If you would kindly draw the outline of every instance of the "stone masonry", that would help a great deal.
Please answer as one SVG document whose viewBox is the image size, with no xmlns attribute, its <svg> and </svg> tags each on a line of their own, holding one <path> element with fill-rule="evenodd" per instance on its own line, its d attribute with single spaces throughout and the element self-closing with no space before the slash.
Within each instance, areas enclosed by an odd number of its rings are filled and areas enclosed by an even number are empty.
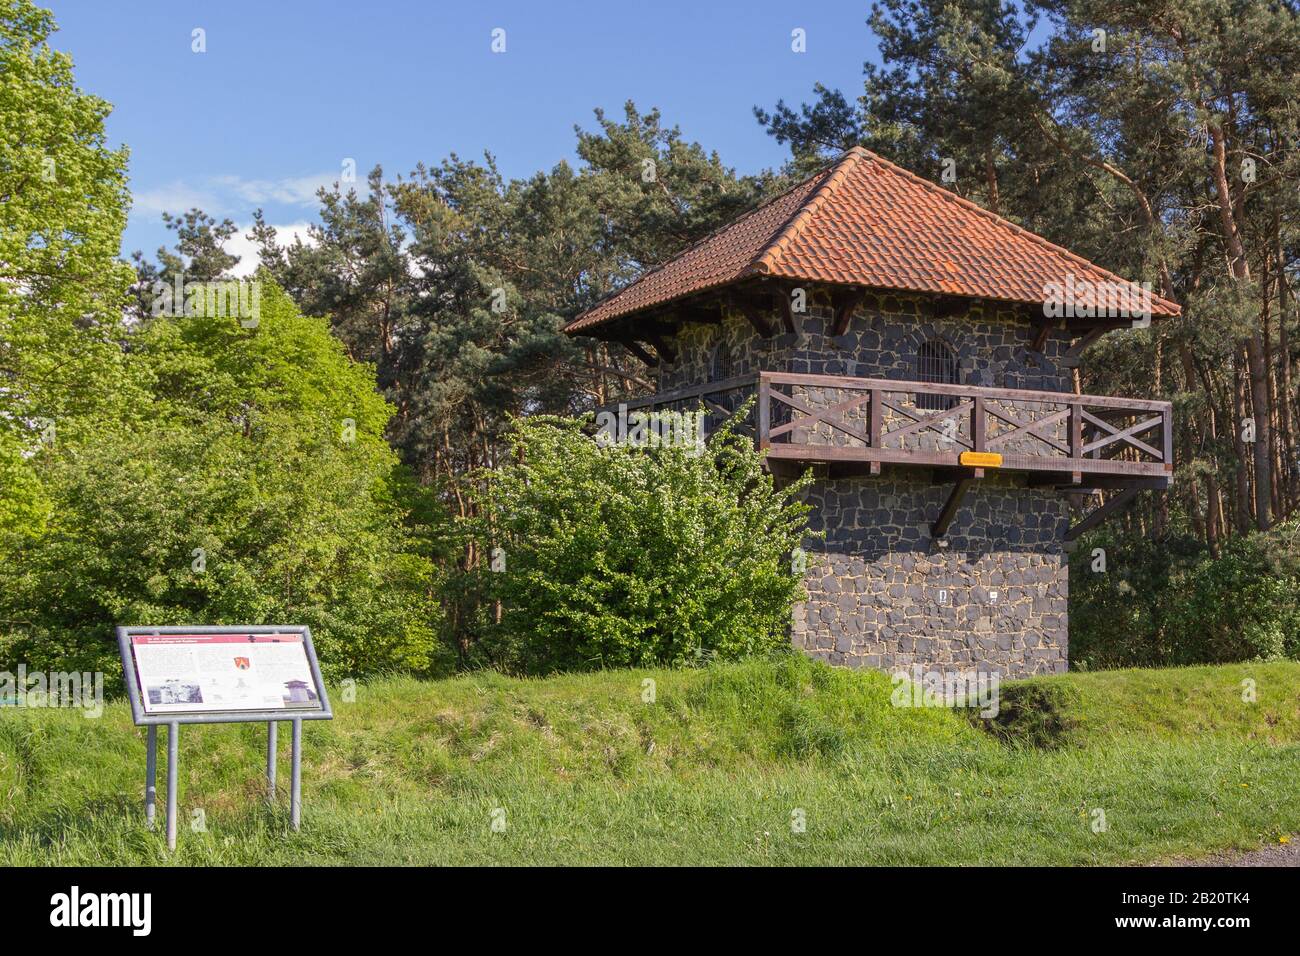
<svg viewBox="0 0 1300 956">
<path fill-rule="evenodd" d="M 792 625 L 793 644 L 813 656 L 836 664 L 894 669 L 921 663 L 947 670 L 977 667 L 1013 676 L 1064 670 L 1067 664 L 1068 568 L 1060 543 L 1069 521 L 1065 503 L 1057 494 L 1015 486 L 1009 479 L 987 479 L 971 488 L 957 514 L 943 550 L 932 546 L 928 527 L 949 493 L 946 485 L 932 483 L 923 470 L 920 477 L 850 478 L 816 482 L 809 490 L 812 530 L 825 532 L 824 540 L 810 543 L 805 585 L 810 598 L 795 609 Z"/>
<path fill-rule="evenodd" d="M 1049 490 L 1033 489 L 1009 476 L 990 477 L 971 486 L 941 549 L 930 538 L 930 526 L 952 486 L 923 469 L 887 469 L 878 477 L 829 478 L 822 472 L 805 494 L 813 507 L 810 525 L 826 537 L 808 540 L 807 601 L 795 608 L 790 635 L 796 648 L 835 664 L 891 669 L 919 664 L 943 670 L 981 668 L 1013 676 L 1065 670 L 1068 658 L 1068 579 L 1062 541 L 1070 520 L 1064 499 Z M 1041 353 L 1030 349 L 1034 329 L 1022 317 L 990 307 L 942 319 L 931 318 L 920 298 L 885 294 L 866 299 L 842 337 L 829 336 L 830 309 L 819 303 L 797 319 L 796 333 L 761 339 L 743 316 L 729 316 L 721 326 L 688 325 L 676 336 L 677 362 L 660 368 L 661 391 L 709 382 L 721 362 L 729 376 L 764 370 L 916 381 L 919 346 L 928 339 L 940 339 L 957 355 L 959 382 L 992 387 L 1070 391 L 1068 371 L 1058 365 L 1067 343 L 1052 335 Z M 818 389 L 798 392 L 802 400 L 824 406 L 843 399 L 844 393 Z M 733 393 L 724 404 L 735 407 L 745 396 Z M 856 441 L 838 433 L 827 437 L 841 444 Z"/>
</svg>

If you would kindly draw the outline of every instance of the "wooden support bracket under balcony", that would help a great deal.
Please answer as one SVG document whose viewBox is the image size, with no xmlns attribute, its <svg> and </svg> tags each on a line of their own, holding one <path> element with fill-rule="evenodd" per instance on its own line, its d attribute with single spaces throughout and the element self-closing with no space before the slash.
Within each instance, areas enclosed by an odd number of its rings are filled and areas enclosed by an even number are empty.
<svg viewBox="0 0 1300 956">
<path fill-rule="evenodd" d="M 1060 363 L 1063 368 L 1076 368 L 1080 366 L 1082 353 L 1105 333 L 1119 327 L 1114 325 L 1099 325 L 1087 329 L 1082 336 L 1067 349 Z"/>
<path fill-rule="evenodd" d="M 966 473 L 958 478 L 946 502 L 931 529 L 931 537 L 936 540 L 942 538 L 946 535 L 950 525 L 971 483 L 982 475 L 982 468 Z"/>
<path fill-rule="evenodd" d="M 1068 529 L 1064 537 L 1065 542 L 1075 541 L 1079 536 L 1096 527 L 1113 515 L 1130 505 L 1136 497 L 1140 489 L 1128 487 L 1091 512 L 1077 523 Z"/>
</svg>

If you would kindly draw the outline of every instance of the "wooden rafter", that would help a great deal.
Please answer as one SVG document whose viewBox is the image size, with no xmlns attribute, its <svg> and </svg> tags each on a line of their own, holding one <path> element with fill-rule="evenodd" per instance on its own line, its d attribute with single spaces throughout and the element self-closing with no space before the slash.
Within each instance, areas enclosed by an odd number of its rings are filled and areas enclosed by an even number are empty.
<svg viewBox="0 0 1300 956">
<path fill-rule="evenodd" d="M 853 313 L 863 300 L 866 294 L 860 290 L 836 290 L 832 295 L 832 303 L 834 315 L 832 330 L 832 335 L 837 337 L 843 335 L 847 332 Z"/>
<path fill-rule="evenodd" d="M 632 339 L 620 339 L 619 341 L 625 348 L 646 365 L 653 368 L 659 366 L 659 359 L 650 353 L 638 342 Z"/>
<path fill-rule="evenodd" d="M 762 338 L 768 338 L 772 336 L 774 331 L 772 326 L 765 317 L 752 310 L 747 309 L 744 312 L 745 317 Z"/>
<path fill-rule="evenodd" d="M 790 290 L 778 288 L 773 291 L 777 302 L 778 313 L 784 330 L 787 334 L 796 334 L 796 327 Z"/>
<path fill-rule="evenodd" d="M 651 343 L 662 360 L 670 364 L 676 361 L 676 352 L 671 343 L 666 337 L 656 334 L 649 337 Z"/>
<path fill-rule="evenodd" d="M 725 303 L 732 312 L 742 314 L 762 338 L 770 338 L 775 331 L 773 323 L 768 319 L 766 313 L 772 309 L 773 305 L 770 295 L 760 294 L 744 290 L 729 290 L 724 297 Z"/>
<path fill-rule="evenodd" d="M 1038 353 L 1043 353 L 1047 340 L 1051 333 L 1058 323 L 1054 320 L 1043 318 L 1039 318 L 1034 321 L 1036 329 L 1036 333 L 1031 346 L 1031 350 Z"/>
<path fill-rule="evenodd" d="M 1107 332 L 1112 330 L 1116 326 L 1108 325 L 1097 325 L 1089 328 L 1084 332 L 1083 336 L 1068 347 L 1060 364 L 1067 368 L 1075 368 L 1079 366 L 1082 353 L 1092 344 Z"/>
</svg>

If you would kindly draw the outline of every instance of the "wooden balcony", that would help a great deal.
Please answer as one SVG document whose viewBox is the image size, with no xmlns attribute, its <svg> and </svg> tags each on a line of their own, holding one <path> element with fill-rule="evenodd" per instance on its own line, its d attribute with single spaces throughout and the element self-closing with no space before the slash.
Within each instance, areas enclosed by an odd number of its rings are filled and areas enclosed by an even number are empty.
<svg viewBox="0 0 1300 956">
<path fill-rule="evenodd" d="M 1079 489 L 1117 488 L 1166 488 L 1172 483 L 1172 410 L 1169 402 L 1054 392 L 775 372 L 763 372 L 628 401 L 628 410 L 686 410 L 705 405 L 715 416 L 732 413 L 749 397 L 757 398 L 745 422 L 773 468 L 819 464 L 828 466 L 832 474 L 879 474 L 882 466 L 935 469 L 979 479 L 992 470 L 1029 475 L 1033 483 Z"/>
</svg>

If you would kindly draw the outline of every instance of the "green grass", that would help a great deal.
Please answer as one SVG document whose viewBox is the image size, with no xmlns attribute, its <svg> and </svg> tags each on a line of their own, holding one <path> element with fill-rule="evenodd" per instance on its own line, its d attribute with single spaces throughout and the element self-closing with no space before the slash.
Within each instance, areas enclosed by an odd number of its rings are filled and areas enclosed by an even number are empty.
<svg viewBox="0 0 1300 956">
<path fill-rule="evenodd" d="M 143 736 L 120 701 L 96 721 L 68 711 L 0 709 L 0 865 L 75 864 L 1089 864 L 1143 862 L 1260 845 L 1300 829 L 1300 663 L 1283 663 L 1067 675 L 1006 684 L 996 734 L 958 711 L 894 708 L 884 674 L 836 670 L 794 657 L 691 671 L 620 671 L 522 681 L 487 673 L 431 683 L 396 678 L 360 687 L 352 704 L 333 691 L 337 719 L 305 724 L 304 829 L 289 832 L 285 798 L 274 808 L 260 803 L 265 737 L 264 725 L 189 726 L 181 730 L 181 835 L 174 858 L 142 821 Z M 1255 679 L 1259 702 L 1243 703 L 1241 681 Z M 1108 830 L 1094 834 L 1091 823 L 1096 808 L 1104 809 Z M 281 783 L 288 784 L 287 734 L 282 734 Z M 655 680 L 655 702 L 642 702 L 644 679 Z M 803 810 L 806 832 L 791 832 L 794 810 Z M 206 833 L 191 829 L 195 811 L 203 811 Z M 490 827 L 496 809 L 504 810 L 505 831 Z"/>
</svg>

